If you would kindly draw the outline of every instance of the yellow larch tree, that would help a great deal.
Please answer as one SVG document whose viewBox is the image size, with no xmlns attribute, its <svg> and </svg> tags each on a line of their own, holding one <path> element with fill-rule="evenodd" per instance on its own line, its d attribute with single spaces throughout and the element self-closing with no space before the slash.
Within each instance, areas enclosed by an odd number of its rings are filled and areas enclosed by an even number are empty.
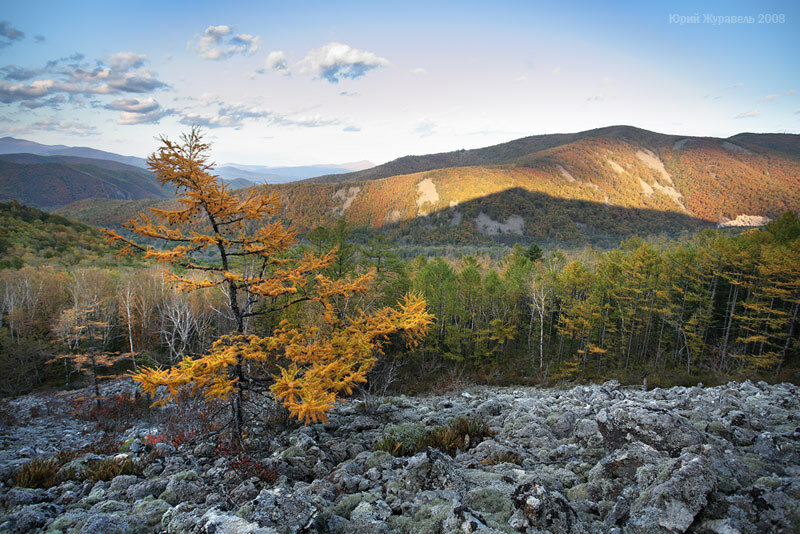
<svg viewBox="0 0 800 534">
<path fill-rule="evenodd" d="M 133 375 L 145 391 L 155 395 L 162 386 L 167 390 L 163 402 L 187 387 L 212 399 L 231 399 L 236 434 L 240 437 L 243 423 L 242 397 L 251 380 L 245 373 L 245 361 L 274 363 L 278 371 L 271 376 L 273 395 L 287 407 L 293 416 L 305 422 L 325 420 L 337 397 L 351 392 L 375 363 L 390 335 L 401 333 L 412 346 L 424 335 L 432 319 L 422 296 L 409 294 L 395 307 L 343 318 L 334 312 L 334 299 L 367 292 L 375 272 L 368 272 L 351 279 L 333 280 L 322 274 L 336 259 L 336 252 L 295 254 L 290 252 L 297 236 L 275 219 L 281 208 L 279 197 L 264 187 L 255 187 L 244 193 L 230 191 L 213 173 L 213 166 L 208 159 L 209 146 L 197 127 L 174 142 L 162 136 L 160 148 L 146 162 L 161 184 L 176 189 L 177 209 L 151 209 L 152 215 L 142 214 L 127 223 L 127 229 L 144 238 L 167 244 L 163 249 L 145 245 L 107 229 L 109 239 L 125 244 L 124 251 L 141 250 L 147 256 L 172 267 L 167 272 L 168 279 L 184 292 L 217 287 L 223 290 L 234 326 L 231 333 L 218 339 L 206 355 L 184 358 L 178 365 L 166 369 L 146 368 Z M 320 307 L 314 326 L 302 326 L 282 320 L 266 336 L 247 332 L 248 319 L 261 315 L 275 314 L 299 304 Z"/>
</svg>

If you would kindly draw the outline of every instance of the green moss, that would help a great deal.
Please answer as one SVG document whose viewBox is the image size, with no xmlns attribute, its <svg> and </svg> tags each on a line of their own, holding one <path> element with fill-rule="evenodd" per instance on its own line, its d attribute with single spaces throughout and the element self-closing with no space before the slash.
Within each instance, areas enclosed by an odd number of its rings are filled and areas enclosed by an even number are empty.
<svg viewBox="0 0 800 534">
<path fill-rule="evenodd" d="M 782 479 L 775 477 L 765 476 L 759 478 L 755 481 L 755 485 L 760 485 L 774 489 L 779 488 L 782 484 Z"/>
<path fill-rule="evenodd" d="M 159 524 L 164 513 L 171 508 L 170 504 L 164 500 L 155 498 L 151 496 L 148 496 L 134 504 L 133 511 L 138 518 L 144 521 L 149 525 L 154 525 Z"/>
<path fill-rule="evenodd" d="M 467 497 L 467 504 L 472 508 L 479 511 L 492 514 L 507 513 L 509 518 L 511 515 L 511 498 L 504 492 L 495 488 L 480 488 L 470 492 Z"/>
<path fill-rule="evenodd" d="M 345 495 L 334 505 L 332 512 L 337 515 L 348 518 L 353 510 L 362 502 L 366 502 L 372 504 L 381 498 L 380 495 L 366 492 L 361 492 L 359 493 Z"/>
<path fill-rule="evenodd" d="M 179 500 L 177 494 L 173 490 L 167 489 L 159 495 L 159 499 L 163 500 L 170 504 L 174 506 L 178 504 Z"/>
<path fill-rule="evenodd" d="M 370 455 L 366 462 L 367 469 L 378 467 L 390 462 L 393 456 L 388 452 L 383 450 L 377 450 Z"/>
<path fill-rule="evenodd" d="M 180 481 L 195 481 L 199 479 L 197 472 L 193 470 L 182 471 L 177 473 L 171 477 L 171 480 Z"/>
<path fill-rule="evenodd" d="M 252 504 L 247 503 L 243 505 L 237 509 L 236 514 L 239 517 L 246 519 L 251 515 L 254 509 Z"/>
<path fill-rule="evenodd" d="M 589 487 L 587 483 L 583 483 L 572 487 L 567 492 L 567 497 L 570 501 L 574 501 L 589 500 L 590 498 L 589 491 Z"/>
<path fill-rule="evenodd" d="M 280 456 L 285 459 L 296 458 L 304 458 L 306 455 L 304 451 L 300 448 L 296 446 L 291 446 L 286 449 L 282 452 Z"/>
</svg>

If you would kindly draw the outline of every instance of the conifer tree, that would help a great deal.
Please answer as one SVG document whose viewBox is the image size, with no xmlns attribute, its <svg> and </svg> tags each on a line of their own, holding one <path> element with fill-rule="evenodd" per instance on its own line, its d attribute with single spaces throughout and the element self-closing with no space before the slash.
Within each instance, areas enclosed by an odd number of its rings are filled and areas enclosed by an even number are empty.
<svg viewBox="0 0 800 534">
<path fill-rule="evenodd" d="M 146 392 L 155 394 L 163 385 L 168 392 L 162 403 L 185 387 L 204 392 L 208 399 L 230 399 L 236 435 L 241 438 L 244 417 L 242 405 L 244 394 L 253 381 L 245 373 L 247 361 L 273 363 L 279 370 L 272 375 L 271 392 L 288 408 L 291 415 L 304 422 L 323 421 L 339 395 L 352 393 L 354 385 L 363 382 L 388 336 L 401 332 L 412 345 L 423 336 L 432 318 L 422 297 L 412 293 L 403 298 L 397 308 L 384 308 L 369 314 L 360 311 L 346 318 L 335 312 L 334 300 L 366 292 L 375 273 L 371 271 L 357 276 L 334 278 L 327 275 L 338 257 L 335 249 L 322 253 L 292 254 L 291 248 L 297 236 L 274 219 L 281 211 L 279 196 L 260 186 L 241 194 L 230 191 L 215 175 L 208 157 L 209 147 L 198 128 L 194 128 L 176 143 L 162 136 L 160 148 L 148 158 L 148 165 L 162 185 L 176 189 L 177 209 L 151 209 L 153 215 L 141 214 L 126 225 L 128 229 L 139 236 L 164 243 L 164 249 L 143 245 L 114 231 L 105 231 L 111 240 L 123 243 L 126 251 L 136 250 L 174 269 L 167 272 L 168 279 L 184 292 L 220 287 L 226 295 L 227 306 L 233 325 L 231 333 L 218 339 L 208 353 L 197 358 L 185 357 L 178 365 L 167 369 L 146 368 L 133 375 Z M 291 323 L 284 318 L 265 336 L 247 332 L 251 317 L 274 314 L 301 305 L 317 307 L 314 326 Z"/>
</svg>

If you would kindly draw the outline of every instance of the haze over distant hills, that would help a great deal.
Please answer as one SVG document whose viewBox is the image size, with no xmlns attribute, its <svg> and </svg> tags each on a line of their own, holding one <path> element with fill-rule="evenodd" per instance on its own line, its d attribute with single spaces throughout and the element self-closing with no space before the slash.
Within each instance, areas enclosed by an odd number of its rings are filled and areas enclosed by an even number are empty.
<svg viewBox="0 0 800 534">
<path fill-rule="evenodd" d="M 423 156 L 408 156 L 370 169 L 273 186 L 281 194 L 284 204 L 282 217 L 302 234 L 319 225 L 329 225 L 343 217 L 356 229 L 420 243 L 528 242 L 611 242 L 630 235 L 671 234 L 718 226 L 758 226 L 787 210 L 800 211 L 800 135 L 743 133 L 726 139 L 662 134 L 627 126 L 614 126 L 579 133 L 533 136 L 490 147 Z M 107 200 L 100 206 L 87 200 L 61 209 L 63 215 L 94 224 L 118 224 L 135 209 L 165 201 L 130 202 Z"/>
<path fill-rule="evenodd" d="M 219 165 L 216 170 L 218 175 L 225 181 L 230 183 L 235 187 L 245 187 L 263 183 L 281 183 L 323 175 L 361 171 L 375 165 L 368 161 L 359 161 L 350 163 L 291 166 L 268 166 L 227 163 Z M 146 169 L 146 159 L 138 157 L 121 155 L 88 147 L 73 147 L 62 145 L 46 145 L 27 140 L 4 136 L 0 141 L 0 154 L 11 154 L 24 153 L 45 156 L 69 156 L 113 161 L 140 168 Z"/>
</svg>

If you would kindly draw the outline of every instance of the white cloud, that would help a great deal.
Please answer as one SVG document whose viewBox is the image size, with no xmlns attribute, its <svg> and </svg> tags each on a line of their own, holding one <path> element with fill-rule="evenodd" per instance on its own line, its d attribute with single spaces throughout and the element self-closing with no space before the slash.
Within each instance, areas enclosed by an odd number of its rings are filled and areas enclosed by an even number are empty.
<svg viewBox="0 0 800 534">
<path fill-rule="evenodd" d="M 796 91 L 794 89 L 790 89 L 781 94 L 769 94 L 761 98 L 759 101 L 764 102 L 772 101 L 784 96 L 795 94 Z"/>
<path fill-rule="evenodd" d="M 116 99 L 105 106 L 107 109 L 137 113 L 146 113 L 159 108 L 158 102 L 153 97 L 149 97 L 145 99 L 128 98 L 122 99 Z"/>
<path fill-rule="evenodd" d="M 417 122 L 413 130 L 418 136 L 422 138 L 430 136 L 436 134 L 438 126 L 435 122 L 429 119 L 423 119 Z"/>
<path fill-rule="evenodd" d="M 736 119 L 748 118 L 757 117 L 760 115 L 760 111 L 756 110 L 752 110 L 750 111 L 741 113 L 735 116 Z"/>
<path fill-rule="evenodd" d="M 142 67 L 146 59 L 145 55 L 128 52 L 119 52 L 108 56 L 107 61 L 111 68 L 120 71 L 126 71 L 132 69 L 137 69 Z"/>
<path fill-rule="evenodd" d="M 156 75 L 144 67 L 146 56 L 129 52 L 121 52 L 97 61 L 92 65 L 83 62 L 83 56 L 75 55 L 50 61 L 42 68 L 25 68 L 14 65 L 8 65 L 2 69 L 5 73 L 5 80 L 0 82 L 0 102 L 8 104 L 21 101 L 27 101 L 26 107 L 36 107 L 37 102 L 29 102 L 35 99 L 41 99 L 40 104 L 47 98 L 59 94 L 66 94 L 87 96 L 92 95 L 107 95 L 129 93 L 148 93 L 167 86 Z M 25 83 L 14 83 L 6 80 L 24 81 L 44 75 L 48 77 Z M 67 60 L 72 63 L 63 65 Z"/>
<path fill-rule="evenodd" d="M 312 116 L 280 113 L 258 107 L 238 104 L 226 104 L 219 102 L 215 112 L 207 113 L 201 113 L 185 114 L 180 122 L 189 125 L 197 125 L 208 128 L 223 128 L 227 127 L 236 129 L 240 128 L 248 121 L 260 120 L 267 124 L 283 126 L 293 126 L 311 128 L 326 126 L 334 126 L 342 123 L 337 119 L 331 119 L 318 116 Z"/>
<path fill-rule="evenodd" d="M 380 67 L 390 66 L 389 60 L 378 56 L 372 52 L 357 49 L 341 43 L 331 42 L 317 49 L 312 50 L 297 64 L 301 72 L 310 74 L 317 78 L 324 79 L 331 83 L 335 83 L 344 78 L 356 79 L 362 76 L 368 71 Z"/>
<path fill-rule="evenodd" d="M 283 51 L 276 50 L 269 53 L 265 61 L 265 68 L 289 76 L 290 72 L 285 55 Z"/>
<path fill-rule="evenodd" d="M 163 109 L 159 107 L 155 109 L 147 112 L 140 113 L 138 112 L 125 112 L 121 113 L 117 121 L 117 124 L 124 125 L 132 125 L 157 123 L 164 117 L 172 114 L 174 110 L 168 109 Z"/>
<path fill-rule="evenodd" d="M 410 70 L 411 73 L 415 75 L 422 75 L 427 73 L 427 70 L 423 68 L 419 67 L 418 67 Z"/>
<path fill-rule="evenodd" d="M 81 136 L 86 136 L 97 135 L 95 127 L 75 121 L 71 121 L 52 119 L 46 119 L 27 125 L 8 129 L 12 133 L 28 133 L 36 131 L 56 131 L 72 135 Z"/>
<path fill-rule="evenodd" d="M 173 109 L 162 109 L 160 105 L 154 98 L 150 97 L 145 99 L 130 98 L 116 99 L 105 106 L 106 109 L 114 110 L 122 112 L 116 122 L 121 125 L 132 125 L 150 123 L 158 123 L 160 119 L 175 112 Z"/>
<path fill-rule="evenodd" d="M 188 43 L 197 52 L 201 58 L 209 60 L 221 60 L 229 58 L 236 54 L 253 55 L 259 48 L 259 41 L 260 37 L 249 34 L 242 34 L 234 35 L 232 27 L 225 25 L 208 26 L 201 36 L 197 37 Z"/>
</svg>

